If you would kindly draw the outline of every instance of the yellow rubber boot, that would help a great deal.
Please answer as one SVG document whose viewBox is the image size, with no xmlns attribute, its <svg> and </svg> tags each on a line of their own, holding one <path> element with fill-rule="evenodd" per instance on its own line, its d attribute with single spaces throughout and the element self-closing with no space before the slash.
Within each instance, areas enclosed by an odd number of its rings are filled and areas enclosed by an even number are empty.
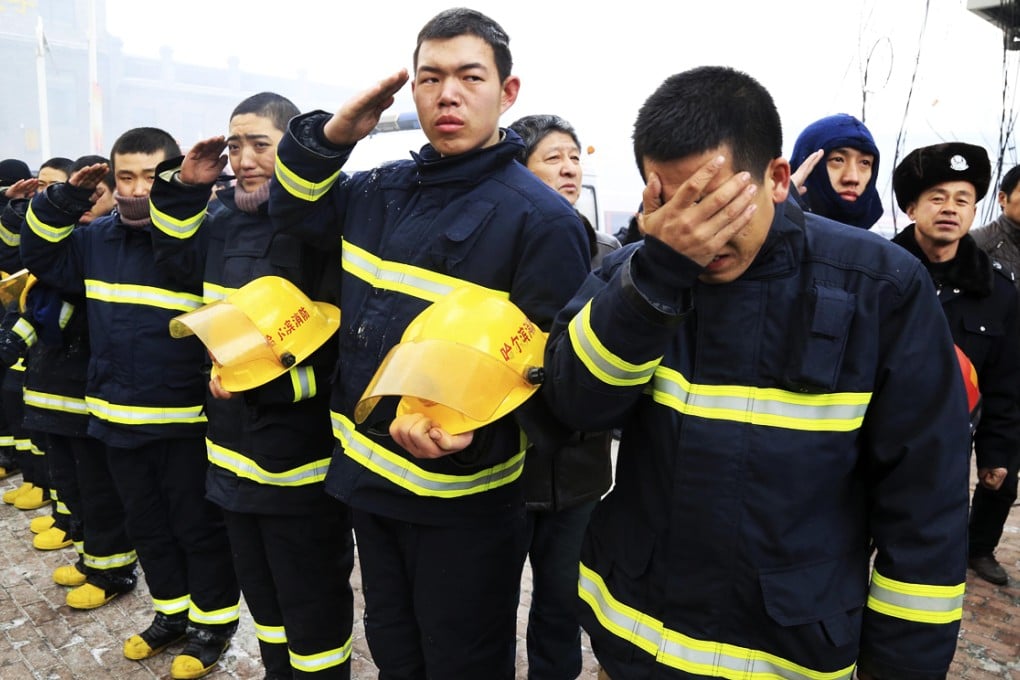
<svg viewBox="0 0 1020 680">
<path fill-rule="evenodd" d="M 77 569 L 77 565 L 65 565 L 55 569 L 53 573 L 53 579 L 56 584 L 64 586 L 75 587 L 85 584 L 86 580 L 86 575 Z"/>
<path fill-rule="evenodd" d="M 120 594 L 119 592 L 108 592 L 92 584 L 86 583 L 67 593 L 66 600 L 67 605 L 74 609 L 83 610 L 95 609 L 106 604 Z"/>
<path fill-rule="evenodd" d="M 182 653 L 174 658 L 171 665 L 171 678 L 175 680 L 192 680 L 203 677 L 211 672 L 215 667 L 223 653 L 229 645 L 230 640 L 214 640 L 198 643 L 190 638 Z"/>
<path fill-rule="evenodd" d="M 187 614 L 170 616 L 157 612 L 152 623 L 148 628 L 139 634 L 133 635 L 124 642 L 123 652 L 125 657 L 134 660 L 142 660 L 156 655 L 170 645 L 182 639 L 185 635 L 187 623 Z"/>
<path fill-rule="evenodd" d="M 4 493 L 0 498 L 4 503 L 13 504 L 17 498 L 17 497 L 35 487 L 29 482 L 23 482 L 22 484 L 15 488 Z"/>
<path fill-rule="evenodd" d="M 43 550 L 56 550 L 70 546 L 73 542 L 68 534 L 63 530 L 54 526 L 47 530 L 37 535 L 33 539 L 33 545 L 36 549 Z"/>
<path fill-rule="evenodd" d="M 30 489 L 18 495 L 14 500 L 13 506 L 21 510 L 31 510 L 43 507 L 52 501 L 44 493 L 44 488 L 33 485 Z"/>
<path fill-rule="evenodd" d="M 42 515 L 31 520 L 29 527 L 30 531 L 35 534 L 40 534 L 53 527 L 55 520 L 52 515 Z"/>
</svg>

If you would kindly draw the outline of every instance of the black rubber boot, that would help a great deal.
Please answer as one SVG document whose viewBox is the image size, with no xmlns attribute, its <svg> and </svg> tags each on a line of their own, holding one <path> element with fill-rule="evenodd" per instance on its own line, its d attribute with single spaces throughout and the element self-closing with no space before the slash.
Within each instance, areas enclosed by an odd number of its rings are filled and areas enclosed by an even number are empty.
<svg viewBox="0 0 1020 680">
<path fill-rule="evenodd" d="M 157 612 L 151 625 L 139 634 L 134 635 L 125 642 L 124 649 L 124 654 L 126 658 L 137 660 L 148 658 L 157 654 L 168 646 L 181 639 L 185 636 L 187 625 L 187 613 L 168 615 Z"/>
<path fill-rule="evenodd" d="M 187 641 L 181 653 L 174 658 L 171 667 L 171 677 L 175 680 L 191 680 L 205 676 L 213 669 L 226 649 L 237 627 L 237 622 L 213 626 L 200 626 L 190 623 L 187 628 Z"/>
</svg>

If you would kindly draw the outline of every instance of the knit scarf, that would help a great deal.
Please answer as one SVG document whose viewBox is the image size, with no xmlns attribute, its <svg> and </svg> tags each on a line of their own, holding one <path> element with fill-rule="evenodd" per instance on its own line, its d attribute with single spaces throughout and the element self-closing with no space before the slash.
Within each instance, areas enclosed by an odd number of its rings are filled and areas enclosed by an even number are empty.
<svg viewBox="0 0 1020 680">
<path fill-rule="evenodd" d="M 239 184 L 234 187 L 235 191 L 234 198 L 238 209 L 247 214 L 254 215 L 258 213 L 259 207 L 268 201 L 270 186 L 270 182 L 266 181 L 253 191 L 249 192 L 245 191 Z"/>
<path fill-rule="evenodd" d="M 149 199 L 148 195 L 139 197 L 129 196 L 123 196 L 115 191 L 114 195 L 120 219 L 121 222 L 130 227 L 135 228 L 140 228 L 150 226 L 151 222 L 149 210 Z"/>
</svg>

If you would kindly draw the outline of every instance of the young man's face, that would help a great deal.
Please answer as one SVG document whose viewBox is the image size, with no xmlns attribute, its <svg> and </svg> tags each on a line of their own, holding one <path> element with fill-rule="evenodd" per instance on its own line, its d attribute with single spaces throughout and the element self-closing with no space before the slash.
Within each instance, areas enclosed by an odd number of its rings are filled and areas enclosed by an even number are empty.
<svg viewBox="0 0 1020 680">
<path fill-rule="evenodd" d="M 160 151 L 155 153 L 134 153 L 114 154 L 113 162 L 115 171 L 116 190 L 119 195 L 127 197 L 143 197 L 148 196 L 155 177 L 156 166 L 166 158 L 164 152 Z"/>
<path fill-rule="evenodd" d="M 847 147 L 832 149 L 826 156 L 825 162 L 831 185 L 841 198 L 850 202 L 855 202 L 867 186 L 872 176 L 874 161 L 873 154 Z"/>
<path fill-rule="evenodd" d="M 38 181 L 37 191 L 41 191 L 51 184 L 66 182 L 69 176 L 59 169 L 48 167 L 40 169 L 37 177 Z"/>
<path fill-rule="evenodd" d="M 779 158 L 773 160 L 763 174 L 754 180 L 759 187 L 753 202 L 758 207 L 747 225 L 725 244 L 699 277 L 702 282 L 710 284 L 730 283 L 740 277 L 750 266 L 766 240 L 775 212 L 775 204 L 785 201 L 789 187 L 789 164 L 785 159 Z M 725 163 L 702 194 L 708 196 L 736 173 L 732 165 L 732 152 L 727 144 L 716 149 L 667 162 L 657 162 L 645 158 L 644 163 L 645 176 L 656 172 L 662 184 L 662 202 L 668 201 L 695 172 L 713 158 L 720 155 L 725 156 Z"/>
<path fill-rule="evenodd" d="M 1018 183 L 1008 195 L 1004 192 L 998 191 L 998 202 L 1005 216 L 1014 222 L 1020 224 L 1020 183 Z"/>
<path fill-rule="evenodd" d="M 235 116 L 230 121 L 227 143 L 230 165 L 237 179 L 237 183 L 244 191 L 251 192 L 267 182 L 273 177 L 277 146 L 284 133 L 268 118 L 248 113 Z"/>
<path fill-rule="evenodd" d="M 501 82 L 491 46 L 475 35 L 462 35 L 448 40 L 431 40 L 423 42 L 419 48 L 416 73 L 412 82 L 413 97 L 422 128 L 433 147 L 443 156 L 456 155 L 495 144 L 499 139 L 499 116 L 515 102 L 520 81 L 514 75 Z"/>
<path fill-rule="evenodd" d="M 580 161 L 580 151 L 570 135 L 559 131 L 552 131 L 545 136 L 534 148 L 527 160 L 527 167 L 546 184 L 559 193 L 574 206 L 580 195 L 583 174 Z"/>
<path fill-rule="evenodd" d="M 945 246 L 959 241 L 969 231 L 976 213 L 976 193 L 973 185 L 966 181 L 951 181 L 938 184 L 925 190 L 907 209 L 907 214 L 915 224 L 915 237 L 920 245 Z"/>
</svg>

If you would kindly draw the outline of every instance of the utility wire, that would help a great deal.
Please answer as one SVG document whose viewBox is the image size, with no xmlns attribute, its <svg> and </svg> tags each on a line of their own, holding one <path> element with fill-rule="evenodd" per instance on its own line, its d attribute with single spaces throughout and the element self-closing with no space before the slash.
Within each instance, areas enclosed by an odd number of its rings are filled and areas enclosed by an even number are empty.
<svg viewBox="0 0 1020 680">
<path fill-rule="evenodd" d="M 923 18 L 919 35 L 914 67 L 902 118 L 894 147 L 893 168 L 897 167 L 905 140 L 905 131 L 909 109 L 912 99 L 914 87 L 917 78 L 921 56 L 921 49 L 926 29 L 930 6 L 930 0 L 926 0 Z M 892 212 L 893 216 L 893 227 L 894 233 L 898 233 L 897 222 L 897 216 L 895 208 Z M 896 205 L 894 191 L 890 186 L 891 205 Z"/>
</svg>

